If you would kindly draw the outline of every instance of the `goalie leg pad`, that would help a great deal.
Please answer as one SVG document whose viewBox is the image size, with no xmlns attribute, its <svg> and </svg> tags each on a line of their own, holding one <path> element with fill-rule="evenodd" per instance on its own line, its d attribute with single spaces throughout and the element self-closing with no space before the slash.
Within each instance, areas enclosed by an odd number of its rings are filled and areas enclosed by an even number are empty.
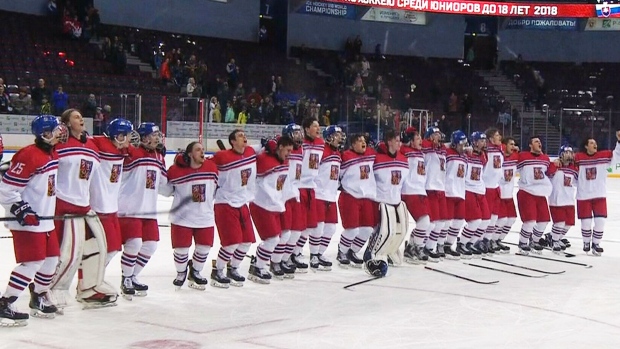
<svg viewBox="0 0 620 349">
<path fill-rule="evenodd" d="M 84 245 L 85 229 L 85 223 L 83 218 L 70 218 L 64 220 L 64 230 L 63 239 L 60 248 L 60 253 L 59 262 L 53 279 L 51 285 L 51 291 L 57 307 L 62 308 L 67 306 L 69 297 L 69 289 L 79 266 Z"/>
<path fill-rule="evenodd" d="M 405 203 L 401 203 L 395 206 L 384 204 L 380 204 L 380 221 L 378 226 L 371 238 L 364 256 L 364 261 L 369 262 L 380 260 L 386 262 L 390 258 L 395 265 L 402 265 L 403 258 L 402 251 L 400 251 L 400 247 L 408 232 L 408 214 Z"/>
<path fill-rule="evenodd" d="M 90 229 L 90 238 L 85 241 L 83 250 L 81 266 L 82 272 L 82 277 L 78 283 L 78 299 L 86 299 L 98 294 L 110 296 L 116 299 L 117 295 L 116 289 L 104 281 L 107 250 L 107 246 L 105 232 L 102 223 L 92 210 L 85 219 Z"/>
</svg>

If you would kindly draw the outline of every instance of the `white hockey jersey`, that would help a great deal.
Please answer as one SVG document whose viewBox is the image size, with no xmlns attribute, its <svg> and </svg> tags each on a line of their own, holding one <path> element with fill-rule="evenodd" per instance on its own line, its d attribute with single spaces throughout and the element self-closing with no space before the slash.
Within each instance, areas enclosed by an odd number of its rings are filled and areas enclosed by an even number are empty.
<svg viewBox="0 0 620 349">
<path fill-rule="evenodd" d="M 512 199 L 514 195 L 515 183 L 516 176 L 517 172 L 517 164 L 519 156 L 519 152 L 514 152 L 509 156 L 505 156 L 502 166 L 503 174 L 500 179 L 500 199 Z"/>
<path fill-rule="evenodd" d="M 124 157 L 128 154 L 120 150 L 105 136 L 96 136 L 92 139 L 99 150 L 100 166 L 93 173 L 93 177 L 90 189 L 90 204 L 92 209 L 98 213 L 114 213 L 118 212 L 118 206 L 120 187 L 122 178 Z"/>
<path fill-rule="evenodd" d="M 576 202 L 575 196 L 578 179 L 578 175 L 576 167 L 572 164 L 565 167 L 556 168 L 554 171 L 549 173 L 549 177 L 552 185 L 552 190 L 548 202 L 549 206 L 574 206 Z"/>
<path fill-rule="evenodd" d="M 435 146 L 430 140 L 422 140 L 422 151 L 424 154 L 424 158 L 426 169 L 426 177 L 425 190 L 446 191 L 445 183 L 446 181 L 446 158 L 447 150 L 443 145 Z"/>
<path fill-rule="evenodd" d="M 341 184 L 344 191 L 354 197 L 360 199 L 368 199 L 375 200 L 377 189 L 373 168 L 376 156 L 376 152 L 370 148 L 366 148 L 365 154 L 358 154 L 351 150 L 345 151 L 342 156 L 341 173 L 340 171 Z"/>
<path fill-rule="evenodd" d="M 467 162 L 468 162 L 466 175 L 465 176 L 465 189 L 470 192 L 483 195 L 486 193 L 485 183 L 483 181 L 483 170 L 487 162 L 486 158 L 484 153 L 478 154 L 473 153 L 468 155 L 467 156 Z"/>
<path fill-rule="evenodd" d="M 97 171 L 100 165 L 99 150 L 92 139 L 87 136 L 85 144 L 71 135 L 65 144 L 57 144 L 54 148 L 58 155 L 58 164 L 57 195 L 59 199 L 74 205 L 82 207 L 86 207 L 90 205 L 90 188 L 93 177 L 93 172 Z"/>
<path fill-rule="evenodd" d="M 446 197 L 451 197 L 465 199 L 465 176 L 467 172 L 467 157 L 458 153 L 454 148 L 447 149 L 446 164 L 446 174 L 445 193 Z"/>
<path fill-rule="evenodd" d="M 252 147 L 246 146 L 242 155 L 231 149 L 219 151 L 214 155 L 213 160 L 217 166 L 219 173 L 218 188 L 215 198 L 215 204 L 223 203 L 231 206 L 237 208 L 247 204 L 254 199 L 256 188 L 256 153 Z"/>
<path fill-rule="evenodd" d="M 417 150 L 407 146 L 401 146 L 400 152 L 407 158 L 409 169 L 408 175 L 403 183 L 402 192 L 403 195 L 421 195 L 426 196 L 425 183 L 426 185 L 426 170 L 423 151 Z"/>
<path fill-rule="evenodd" d="M 398 152 L 393 157 L 385 153 L 380 152 L 377 153 L 373 168 L 377 188 L 376 199 L 377 202 L 393 205 L 398 205 L 401 201 L 401 194 L 403 184 L 408 175 L 409 169 L 407 161 L 404 155 Z"/>
<path fill-rule="evenodd" d="M 325 146 L 323 139 L 317 138 L 311 141 L 307 139 L 305 139 L 302 145 L 303 155 L 301 175 L 298 188 L 316 188 L 315 178 L 319 175 L 319 167 L 323 154 Z"/>
<path fill-rule="evenodd" d="M 339 151 L 334 149 L 328 145 L 326 145 L 321 160 L 319 167 L 319 172 L 315 180 L 316 185 L 315 194 L 317 199 L 329 202 L 336 202 L 338 195 L 339 181 L 339 177 L 341 165 L 341 156 Z"/>
<path fill-rule="evenodd" d="M 282 194 L 285 183 L 286 183 L 289 170 L 288 161 L 282 162 L 274 155 L 266 153 L 260 153 L 257 159 L 257 192 L 253 203 L 268 211 L 275 212 L 285 212 L 285 201 Z"/>
</svg>

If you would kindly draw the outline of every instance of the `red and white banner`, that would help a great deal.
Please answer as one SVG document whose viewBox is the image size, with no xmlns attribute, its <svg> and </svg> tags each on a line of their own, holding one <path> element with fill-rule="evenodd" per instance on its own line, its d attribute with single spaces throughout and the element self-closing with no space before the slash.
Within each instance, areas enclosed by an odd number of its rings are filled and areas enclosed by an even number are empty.
<svg viewBox="0 0 620 349">
<path fill-rule="evenodd" d="M 329 2 L 340 3 L 352 5 L 380 7 L 384 8 L 437 13 L 496 16 L 519 17 L 564 17 L 568 18 L 583 17 L 596 17 L 595 5 L 589 4 L 559 4 L 529 3 L 517 3 L 477 1 L 421 0 L 323 0 Z"/>
</svg>

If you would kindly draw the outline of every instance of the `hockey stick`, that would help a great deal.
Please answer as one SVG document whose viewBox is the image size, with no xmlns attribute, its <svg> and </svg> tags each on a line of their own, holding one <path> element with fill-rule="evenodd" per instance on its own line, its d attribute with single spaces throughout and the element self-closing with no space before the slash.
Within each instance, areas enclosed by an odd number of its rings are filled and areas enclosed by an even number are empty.
<svg viewBox="0 0 620 349">
<path fill-rule="evenodd" d="M 531 275 L 515 272 L 513 272 L 506 270 L 495 268 L 490 267 L 476 264 L 467 263 L 463 263 L 463 264 L 484 269 L 496 271 L 515 275 L 520 276 L 534 278 L 540 278 L 548 276 L 549 275 Z"/>
<path fill-rule="evenodd" d="M 486 282 L 469 278 L 459 275 L 433 268 L 427 266 L 423 267 L 428 270 L 434 271 L 439 273 L 455 277 L 461 279 L 479 284 L 495 284 L 499 282 L 499 280 Z"/>
<path fill-rule="evenodd" d="M 592 268 L 593 266 L 588 264 L 575 262 L 560 260 L 552 258 L 544 257 L 540 256 L 528 255 L 519 253 L 515 253 L 515 255 L 520 256 L 530 257 L 533 258 L 545 260 L 557 262 L 569 264 L 583 266 L 587 268 Z"/>
<path fill-rule="evenodd" d="M 375 276 L 375 277 L 358 282 L 344 286 L 343 288 L 345 289 L 349 289 L 351 287 L 359 285 L 366 283 L 382 278 L 382 276 Z"/>
<path fill-rule="evenodd" d="M 219 149 L 222 150 L 226 150 L 226 147 L 222 140 L 219 140 L 219 138 L 216 142 Z"/>
<path fill-rule="evenodd" d="M 569 253 L 562 251 L 561 251 L 564 255 L 564 256 L 568 258 L 575 257 L 577 256 L 574 254 Z M 520 246 L 516 243 L 506 242 L 502 241 L 502 243 L 511 245 L 516 246 Z M 552 251 L 552 249 L 548 247 L 543 247 L 543 249 L 547 250 Z"/>
<path fill-rule="evenodd" d="M 550 272 L 532 268 L 524 266 L 504 262 L 486 258 L 483 257 L 482 260 L 486 261 L 500 264 L 509 266 L 523 269 L 541 273 L 555 275 L 565 273 L 565 271 L 555 272 Z"/>
</svg>

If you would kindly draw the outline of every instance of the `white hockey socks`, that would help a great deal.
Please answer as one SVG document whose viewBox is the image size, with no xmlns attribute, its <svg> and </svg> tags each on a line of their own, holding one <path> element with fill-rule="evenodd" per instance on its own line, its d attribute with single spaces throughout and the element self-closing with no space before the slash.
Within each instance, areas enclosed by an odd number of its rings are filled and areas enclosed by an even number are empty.
<svg viewBox="0 0 620 349">
<path fill-rule="evenodd" d="M 516 217 L 507 217 L 505 222 L 503 228 L 502 226 L 502 231 L 500 236 L 500 240 L 503 240 L 509 233 L 512 228 L 512 227 L 516 221 Z"/>
<path fill-rule="evenodd" d="M 529 240 L 532 235 L 532 232 L 534 228 L 535 222 L 536 221 L 527 221 L 529 222 L 524 222 L 521 229 L 519 239 L 519 243 L 522 244 L 528 244 L 529 246 Z"/>
<path fill-rule="evenodd" d="M 144 268 L 152 256 L 155 252 L 157 248 L 157 241 L 143 241 L 139 252 L 137 258 L 136 263 L 134 269 L 133 276 L 137 276 Z"/>
<path fill-rule="evenodd" d="M 464 244 L 475 241 L 475 238 L 476 232 L 481 223 L 481 219 L 476 219 L 478 220 L 468 221 L 461 235 L 460 242 Z"/>
<path fill-rule="evenodd" d="M 449 222 L 449 226 L 448 235 L 446 241 L 448 245 L 453 245 L 456 241 L 459 234 L 461 230 L 465 224 L 465 220 L 463 219 L 454 219 Z"/>
<path fill-rule="evenodd" d="M 449 224 L 450 226 L 451 221 L 441 221 L 442 226 L 439 237 L 437 241 L 437 244 L 442 245 L 445 243 L 448 233 L 449 229 Z"/>
<path fill-rule="evenodd" d="M 326 250 L 330 244 L 331 240 L 337 229 L 337 224 L 333 223 L 325 223 L 323 229 L 323 235 L 322 235 L 320 244 L 319 251 L 318 253 L 322 255 Z"/>
<path fill-rule="evenodd" d="M 551 237 L 552 236 L 552 241 L 559 241 L 562 237 L 565 226 L 565 222 L 557 222 L 552 225 Z"/>
<path fill-rule="evenodd" d="M 606 218 L 604 217 L 595 217 L 594 219 L 593 238 L 592 242 L 596 244 L 600 244 L 601 239 L 602 241 L 605 226 Z"/>
<path fill-rule="evenodd" d="M 212 246 L 206 245 L 196 245 L 194 249 L 194 251 L 192 259 L 192 264 L 194 269 L 199 272 L 202 271 L 207 260 L 211 247 Z"/>
<path fill-rule="evenodd" d="M 293 253 L 297 243 L 302 233 L 301 231 L 295 231 L 291 230 L 290 236 L 287 242 L 285 251 L 282 257 L 282 260 L 287 261 L 288 261 L 290 257 Z"/>
<path fill-rule="evenodd" d="M 497 226 L 498 216 L 494 214 L 491 215 L 491 216 L 485 232 L 484 238 L 490 240 L 496 240 L 499 238 L 499 234 L 497 232 Z"/>
<path fill-rule="evenodd" d="M 21 293 L 29 284 L 38 270 L 39 270 L 42 265 L 44 261 L 42 259 L 41 261 L 29 262 L 25 262 L 18 265 L 14 268 L 10 276 L 8 285 L 4 295 L 5 298 L 14 297 L 18 297 Z"/>
<path fill-rule="evenodd" d="M 271 259 L 272 263 L 280 263 L 286 250 L 287 243 L 290 238 L 291 232 L 290 230 L 283 230 L 279 238 L 279 242 L 275 248 L 273 254 L 272 252 Z"/>
<path fill-rule="evenodd" d="M 232 258 L 230 262 L 232 267 L 237 269 L 245 257 L 251 246 L 251 243 L 242 243 L 237 246 L 237 248 L 234 252 Z"/>
<path fill-rule="evenodd" d="M 372 235 L 374 229 L 371 227 L 360 227 L 359 229 L 359 233 L 355 238 L 351 247 L 351 250 L 356 253 L 359 252 L 366 243 L 371 235 Z"/>
<path fill-rule="evenodd" d="M 324 222 L 319 222 L 316 228 L 312 228 L 308 229 L 309 231 L 309 246 L 310 254 L 318 254 L 319 252 L 320 247 L 321 243 L 321 239 L 323 235 L 323 231 L 325 224 Z"/>
<path fill-rule="evenodd" d="M 46 257 L 42 264 L 38 270 L 34 277 L 34 292 L 39 293 L 47 292 L 50 288 L 51 283 L 56 271 L 57 266 L 59 261 L 59 257 Z"/>
<path fill-rule="evenodd" d="M 533 231 L 533 235 L 532 238 L 534 242 L 538 242 L 541 238 L 543 235 L 545 230 L 548 223 L 549 222 L 537 222 L 534 227 Z"/>
<path fill-rule="evenodd" d="M 177 272 L 180 273 L 185 272 L 187 268 L 188 262 L 188 258 L 189 248 L 174 248 L 173 251 L 173 255 L 175 267 Z"/>
<path fill-rule="evenodd" d="M 472 242 L 476 242 L 481 240 L 486 237 L 486 232 L 487 228 L 489 225 L 490 220 L 486 219 L 488 220 L 481 220 L 481 222 L 476 231 L 475 235 L 475 239 L 476 240 L 472 239 Z"/>
<path fill-rule="evenodd" d="M 267 264 L 271 259 L 271 256 L 275 248 L 279 241 L 279 237 L 271 237 L 261 242 L 257 248 L 256 253 L 256 260 L 255 264 L 256 268 L 261 269 L 266 268 Z"/>
<path fill-rule="evenodd" d="M 216 269 L 221 270 L 225 269 L 226 268 L 228 263 L 231 259 L 234 253 L 239 245 L 237 244 L 227 246 L 223 246 L 220 248 L 216 262 Z"/>
<path fill-rule="evenodd" d="M 136 263 L 137 257 L 142 245 L 142 238 L 133 238 L 127 240 L 123 246 L 123 252 L 121 258 L 121 265 L 122 275 L 126 277 L 131 277 L 134 273 L 134 268 Z"/>
<path fill-rule="evenodd" d="M 354 240 L 357 236 L 359 233 L 359 228 L 354 228 L 350 229 L 346 229 L 341 233 L 340 242 L 338 247 L 340 252 L 345 253 L 345 254 L 348 252 L 352 245 Z"/>
<path fill-rule="evenodd" d="M 585 219 L 581 219 L 581 231 L 584 244 L 585 243 L 589 243 L 591 242 L 592 234 L 592 218 L 587 218 Z"/>
<path fill-rule="evenodd" d="M 415 229 L 411 233 L 411 237 L 410 235 L 409 243 L 413 244 L 416 246 L 420 246 L 424 245 L 425 240 L 430 230 L 431 226 L 430 219 L 428 215 L 427 215 L 420 218 L 416 221 L 416 225 Z"/>
<path fill-rule="evenodd" d="M 293 254 L 295 255 L 299 255 L 302 251 L 304 246 L 308 239 L 309 235 L 312 231 L 316 229 L 317 228 L 308 228 L 303 231 L 302 232 L 299 238 L 295 243 L 294 249 L 293 250 Z"/>
</svg>

